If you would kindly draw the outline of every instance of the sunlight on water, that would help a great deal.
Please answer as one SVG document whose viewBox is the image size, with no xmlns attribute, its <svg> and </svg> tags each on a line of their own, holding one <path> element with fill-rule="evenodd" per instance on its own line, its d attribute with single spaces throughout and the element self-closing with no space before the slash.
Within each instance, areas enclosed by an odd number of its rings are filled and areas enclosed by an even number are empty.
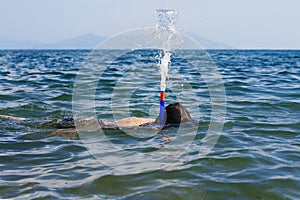
<svg viewBox="0 0 300 200">
<path fill-rule="evenodd" d="M 299 117 L 300 109 L 299 94 L 300 78 L 300 51 L 278 50 L 264 51 L 250 50 L 213 50 L 209 52 L 222 74 L 228 98 L 228 109 L 224 131 L 213 151 L 204 158 L 199 158 L 197 155 L 201 140 L 206 132 L 209 124 L 211 109 L 209 95 L 205 84 L 185 61 L 199 65 L 199 51 L 174 52 L 169 76 L 173 78 L 178 74 L 188 77 L 201 103 L 200 110 L 202 114 L 195 141 L 189 149 L 188 157 L 184 156 L 179 168 L 167 170 L 147 171 L 142 168 L 140 173 L 119 175 L 112 173 L 111 168 L 100 164 L 88 151 L 79 138 L 52 136 L 53 128 L 41 126 L 46 120 L 61 119 L 72 114 L 72 94 L 74 87 L 74 81 L 79 68 L 89 52 L 77 50 L 1 50 L 0 55 L 0 114 L 29 118 L 29 121 L 18 121 L 0 120 L 0 164 L 1 168 L 0 189 L 0 199 L 164 199 L 299 199 L 300 177 L 300 122 Z M 145 73 L 124 76 L 124 83 L 129 82 L 131 77 L 135 78 L 132 84 L 150 86 L 134 91 L 130 104 L 129 111 L 142 117 L 151 105 L 156 105 L 158 85 L 159 75 L 156 68 L 156 60 L 153 56 L 156 51 L 147 50 L 138 53 L 134 52 L 129 56 L 115 61 L 114 65 L 107 69 L 103 78 L 103 83 L 98 89 L 104 91 L 97 101 L 102 120 L 109 120 L 111 115 L 104 113 L 110 102 L 106 95 L 111 94 L 117 82 L 117 77 L 124 74 L 124 62 L 134 62 L 133 71 L 142 66 Z M 138 152 L 143 153 L 159 151 L 171 147 L 171 142 L 166 139 L 175 137 L 177 127 L 171 127 L 150 138 L 134 138 L 119 130 L 107 130 L 105 133 L 114 144 L 124 147 L 129 152 Z M 176 145 L 186 147 L 191 128 L 187 127 Z M 115 162 L 119 157 L 113 157 L 113 149 L 108 149 L 100 155 Z M 113 57 L 118 52 L 106 50 L 98 53 L 103 57 Z M 147 162 L 128 158 L 128 167 L 139 162 L 146 168 Z M 167 155 L 160 152 L 154 155 L 171 159 L 177 156 L 176 152 Z M 190 96 L 187 90 L 178 87 L 179 97 Z M 95 143 L 96 148 L 104 147 L 101 142 L 91 141 Z M 168 98 L 171 102 L 176 100 L 170 91 Z M 131 95 L 125 90 L 119 90 L 125 95 Z M 129 85 L 122 84 L 126 90 Z M 120 98 L 120 104 L 125 99 Z M 125 110 L 120 115 L 125 116 Z"/>
</svg>

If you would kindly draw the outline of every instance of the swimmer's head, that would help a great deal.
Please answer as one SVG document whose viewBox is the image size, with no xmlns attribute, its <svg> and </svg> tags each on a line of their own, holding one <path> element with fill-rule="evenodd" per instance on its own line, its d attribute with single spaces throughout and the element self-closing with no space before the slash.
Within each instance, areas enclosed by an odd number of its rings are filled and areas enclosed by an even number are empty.
<svg viewBox="0 0 300 200">
<path fill-rule="evenodd" d="M 165 109 L 165 123 L 168 124 L 179 124 L 183 122 L 191 121 L 192 120 L 190 115 L 186 108 L 182 105 L 178 103 L 174 103 L 176 104 L 169 104 Z M 157 118 L 156 121 L 157 124 L 159 122 L 159 118 Z"/>
</svg>

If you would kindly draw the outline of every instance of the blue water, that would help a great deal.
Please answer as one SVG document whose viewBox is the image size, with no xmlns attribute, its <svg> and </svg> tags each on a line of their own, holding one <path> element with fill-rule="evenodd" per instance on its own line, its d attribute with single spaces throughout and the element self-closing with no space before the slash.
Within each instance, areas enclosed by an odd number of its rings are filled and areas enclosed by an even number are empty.
<svg viewBox="0 0 300 200">
<path fill-rule="evenodd" d="M 54 119 L 72 116 L 72 96 L 78 71 L 84 63 L 90 51 L 86 50 L 1 50 L 0 55 L 0 114 L 29 118 L 27 121 L 0 120 L 0 198 L 32 199 L 36 198 L 49 199 L 97 198 L 138 199 L 300 199 L 300 51 L 284 50 L 213 50 L 208 52 L 222 76 L 226 95 L 226 118 L 222 133 L 217 143 L 209 154 L 201 158 L 191 152 L 189 160 L 173 168 L 150 170 L 141 168 L 135 173 L 125 171 L 118 173 L 94 157 L 79 137 L 64 137 L 51 135 L 55 129 L 44 124 Z M 120 105 L 128 103 L 129 115 L 141 117 L 155 117 L 159 108 L 159 74 L 156 66 L 157 58 L 154 51 L 136 52 L 124 56 L 110 63 L 109 59 L 115 53 L 111 51 L 100 52 L 102 60 L 111 64 L 106 70 L 97 86 L 96 95 L 96 115 L 103 120 L 114 120 L 109 108 L 113 103 L 112 94 L 117 86 L 119 91 L 115 106 L 115 118 L 122 118 L 128 115 Z M 191 101 L 199 104 L 190 103 L 188 98 L 185 103 L 197 109 L 188 108 L 194 118 L 200 119 L 197 125 L 197 134 L 194 140 L 194 149 L 200 147 L 210 124 L 211 107 L 209 92 L 201 75 L 190 68 L 191 62 L 197 69 L 197 52 L 184 51 L 173 55 L 170 72 L 170 80 L 173 71 L 187 78 L 196 95 Z M 151 137 L 137 138 L 126 134 L 121 130 L 106 130 L 105 134 L 117 145 L 140 153 L 154 152 L 162 146 L 167 148 L 169 143 L 163 138 L 176 136 L 177 127 L 172 127 Z M 186 92 L 180 78 L 174 81 L 168 80 L 169 88 L 178 88 L 184 97 Z M 179 100 L 175 91 L 168 89 L 167 94 L 167 103 L 173 103 Z M 114 160 L 122 159 L 115 153 L 108 151 L 102 153 L 103 158 Z M 140 128 L 132 131 L 141 134 L 149 132 Z M 138 164 L 146 167 L 149 163 L 137 160 Z M 129 100 L 126 96 L 129 88 L 135 88 L 131 92 Z M 183 141 L 176 145 L 183 146 L 187 144 Z M 186 134 L 189 135 L 189 127 L 186 127 Z M 98 74 L 92 73 L 90 78 Z M 137 73 L 143 68 L 143 73 Z"/>
</svg>

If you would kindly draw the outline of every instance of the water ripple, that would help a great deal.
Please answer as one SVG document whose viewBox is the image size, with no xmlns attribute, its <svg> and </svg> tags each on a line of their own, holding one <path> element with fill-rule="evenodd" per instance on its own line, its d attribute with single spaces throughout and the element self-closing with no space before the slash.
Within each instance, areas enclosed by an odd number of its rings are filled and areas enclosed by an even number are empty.
<svg viewBox="0 0 300 200">
<path fill-rule="evenodd" d="M 175 78 L 169 81 L 169 85 L 186 95 L 186 88 L 181 84 L 184 77 L 190 81 L 200 103 L 201 116 L 195 141 L 190 147 L 189 154 L 183 155 L 181 163 L 177 167 L 152 171 L 147 170 L 147 163 L 142 163 L 145 168 L 134 174 L 129 173 L 117 174 L 100 160 L 93 157 L 79 138 L 69 138 L 52 136 L 54 129 L 45 127 L 43 123 L 59 118 L 72 115 L 71 99 L 77 72 L 82 65 L 89 51 L 47 50 L 40 51 L 6 50 L 0 52 L 0 114 L 31 118 L 28 122 L 18 122 L 0 119 L 0 197 L 18 199 L 71 199 L 80 197 L 95 199 L 203 199 L 299 199 L 300 177 L 300 122 L 299 118 L 300 106 L 300 51 L 259 51 L 229 50 L 209 52 L 222 74 L 227 96 L 227 116 L 222 135 L 211 153 L 202 159 L 197 156 L 210 121 L 211 104 L 206 84 L 199 73 L 190 66 L 196 63 L 198 58 L 196 52 L 176 52 L 173 56 L 172 68 L 170 74 Z M 122 109 L 122 104 L 127 102 L 126 98 L 127 92 L 132 91 L 129 112 L 141 117 L 149 115 L 152 106 L 157 104 L 159 85 L 155 84 L 160 77 L 157 72 L 155 50 L 148 50 L 125 55 L 111 62 L 109 58 L 115 51 L 98 52 L 107 68 L 98 84 L 96 93 L 97 111 L 101 119 L 112 120 L 110 109 L 113 88 L 119 83 L 121 96 L 115 109 L 119 111 L 117 117 L 128 116 Z M 125 134 L 120 130 L 107 130 L 106 133 L 113 142 L 130 151 L 145 153 L 157 152 L 160 148 L 168 148 L 168 141 L 164 141 L 162 137 L 175 137 L 176 128 L 171 128 L 150 138 L 134 138 Z M 116 150 L 112 149 L 102 153 L 104 158 L 121 159 L 115 156 Z M 99 78 L 95 72 L 84 80 L 88 86 L 94 85 L 94 78 Z M 168 102 L 177 101 L 176 96 L 168 90 Z M 128 159 L 128 171 L 131 165 L 141 161 Z M 185 140 L 176 145 L 185 147 Z M 188 137 L 190 129 L 185 129 Z M 194 109 L 190 109 L 194 117 Z M 137 73 L 142 69 L 143 73 Z"/>
</svg>

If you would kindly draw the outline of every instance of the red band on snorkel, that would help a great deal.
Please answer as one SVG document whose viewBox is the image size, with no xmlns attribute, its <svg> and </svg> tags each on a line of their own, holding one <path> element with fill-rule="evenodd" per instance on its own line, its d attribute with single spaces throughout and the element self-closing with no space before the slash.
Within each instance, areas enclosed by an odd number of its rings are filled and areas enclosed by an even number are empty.
<svg viewBox="0 0 300 200">
<path fill-rule="evenodd" d="M 161 101 L 165 101 L 165 92 L 163 91 L 161 91 L 160 95 L 160 99 Z"/>
</svg>

